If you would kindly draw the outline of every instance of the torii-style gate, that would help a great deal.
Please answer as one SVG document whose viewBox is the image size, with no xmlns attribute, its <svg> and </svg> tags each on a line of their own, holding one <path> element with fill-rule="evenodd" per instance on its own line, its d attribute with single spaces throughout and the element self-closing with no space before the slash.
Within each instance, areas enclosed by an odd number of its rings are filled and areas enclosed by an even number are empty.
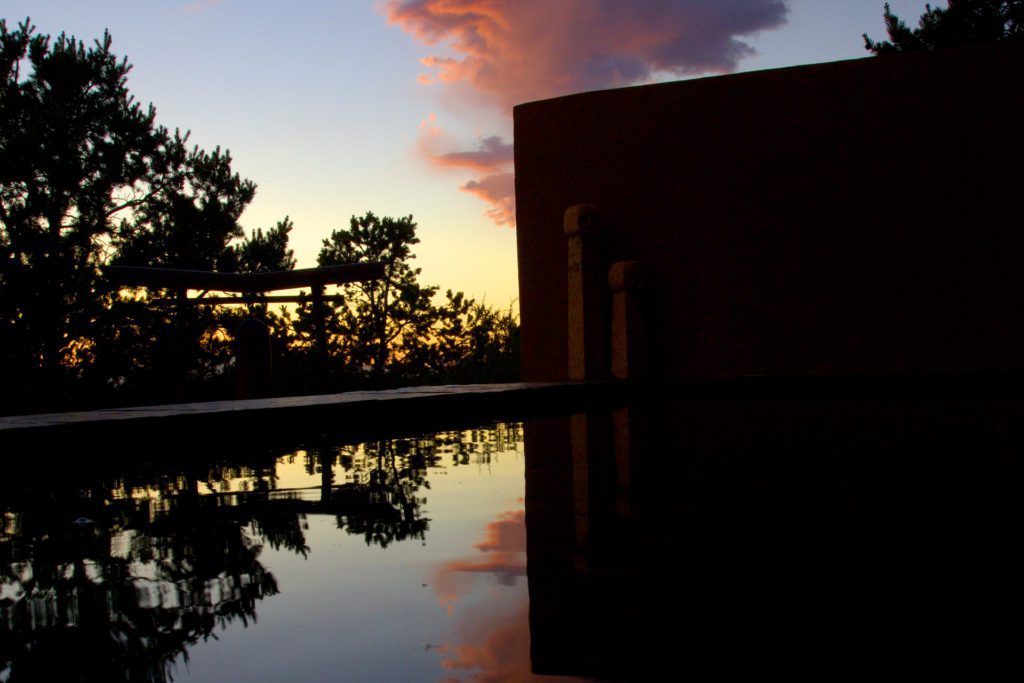
<svg viewBox="0 0 1024 683">
<path fill-rule="evenodd" d="M 221 305 L 263 303 L 301 303 L 305 297 L 298 295 L 264 295 L 265 291 L 310 288 L 317 351 L 322 377 L 326 379 L 327 359 L 325 286 L 380 279 L 384 274 L 384 263 L 369 262 L 260 273 L 233 273 L 151 267 L 107 266 L 103 271 L 114 284 L 125 287 L 165 288 L 175 292 L 174 301 L 179 310 L 186 305 Z M 239 379 L 236 385 L 238 398 L 250 398 L 269 389 L 271 375 L 268 332 L 264 323 L 254 320 L 247 328 L 245 322 L 236 336 L 236 372 Z M 181 398 L 181 369 L 175 373 L 175 398 Z M 210 291 L 241 294 L 241 296 L 205 296 Z M 187 297 L 188 290 L 198 290 L 202 292 L 198 297 Z"/>
</svg>

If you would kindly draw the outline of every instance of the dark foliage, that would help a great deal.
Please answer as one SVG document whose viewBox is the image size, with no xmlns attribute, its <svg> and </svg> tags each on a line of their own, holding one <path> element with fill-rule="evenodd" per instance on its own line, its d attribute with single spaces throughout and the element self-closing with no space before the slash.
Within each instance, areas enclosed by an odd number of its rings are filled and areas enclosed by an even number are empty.
<svg viewBox="0 0 1024 683">
<path fill-rule="evenodd" d="M 188 144 L 189 134 L 156 126 L 154 109 L 135 102 L 126 85 L 131 66 L 112 52 L 109 33 L 91 46 L 63 33 L 56 40 L 37 34 L 28 19 L 12 30 L 0 19 L 0 265 L 0 362 L 7 372 L 0 413 L 21 412 L 229 397 L 234 366 L 231 335 L 245 317 L 259 317 L 271 327 L 278 393 L 302 393 L 353 386 L 387 386 L 424 381 L 507 379 L 516 364 L 517 320 L 450 292 L 446 306 L 433 303 L 438 287 L 420 285 L 411 247 L 419 242 L 412 216 L 396 219 L 366 214 L 324 240 L 319 265 L 377 261 L 387 264 L 384 279 L 343 287 L 344 303 L 327 308 L 327 348 L 319 349 L 310 305 L 273 312 L 264 302 L 238 306 L 181 305 L 184 293 L 155 289 L 117 289 L 103 277 L 103 268 L 110 264 L 253 273 L 294 269 L 296 261 L 287 241 L 294 224 L 288 219 L 246 235 L 238 221 L 255 196 L 256 185 L 234 171 L 228 150 L 207 152 Z"/>
<path fill-rule="evenodd" d="M 335 307 L 336 347 L 349 367 L 379 382 L 403 360 L 405 350 L 425 341 L 438 315 L 431 301 L 438 288 L 421 285 L 418 281 L 421 269 L 412 267 L 412 246 L 420 242 L 416 234 L 417 226 L 410 215 L 402 218 L 378 217 L 368 211 L 363 217 L 351 217 L 349 230 L 335 230 L 324 242 L 318 258 L 318 265 L 323 266 L 363 262 L 382 262 L 385 266 L 385 276 L 379 280 L 351 284 L 344 287 L 345 303 Z"/>
<path fill-rule="evenodd" d="M 918 28 L 912 29 L 899 17 L 892 12 L 888 3 L 884 4 L 884 17 L 889 40 L 876 42 L 864 34 L 865 48 L 876 55 L 944 48 L 967 44 L 1024 39 L 1024 0 L 949 0 L 947 9 L 926 5 L 926 10 L 919 20 Z"/>
<path fill-rule="evenodd" d="M 419 243 L 412 215 L 402 218 L 379 217 L 369 212 L 363 216 L 351 218 L 349 230 L 335 230 L 323 244 L 318 260 L 320 266 L 360 262 L 384 262 L 386 275 L 380 280 L 343 286 L 344 301 L 329 311 L 328 324 L 333 376 L 351 384 L 376 387 L 415 383 L 458 383 L 514 380 L 518 375 L 518 319 L 511 311 L 501 312 L 466 297 L 462 292 L 447 291 L 444 304 L 434 303 L 438 287 L 419 283 L 420 269 L 412 267 L 412 246 Z M 302 308 L 296 326 L 312 342 L 311 306 Z"/>
<path fill-rule="evenodd" d="M 113 218 L 132 214 L 158 190 L 174 164 L 173 138 L 154 124 L 155 110 L 142 108 L 129 94 L 124 83 L 131 67 L 112 53 L 109 33 L 88 49 L 80 40 L 61 34 L 55 41 L 36 33 L 27 20 L 12 31 L 0 19 L 0 159 L 0 297 L 1 363 L 13 372 L 7 392 L 20 394 L 20 401 L 33 403 L 45 394 L 50 403 L 66 392 L 90 346 L 91 330 L 108 297 L 97 272 L 109 252 Z"/>
</svg>

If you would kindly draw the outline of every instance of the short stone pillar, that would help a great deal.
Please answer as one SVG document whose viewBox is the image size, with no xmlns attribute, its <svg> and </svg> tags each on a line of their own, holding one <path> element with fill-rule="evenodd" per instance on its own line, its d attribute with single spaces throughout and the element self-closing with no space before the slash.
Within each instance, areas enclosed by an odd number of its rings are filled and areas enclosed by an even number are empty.
<svg viewBox="0 0 1024 683">
<path fill-rule="evenodd" d="M 642 299 L 642 292 L 647 286 L 647 275 L 645 269 L 637 261 L 623 261 L 612 264 L 608 272 L 608 284 L 612 293 L 611 332 L 611 373 L 615 379 L 639 379 L 647 376 L 650 367 L 644 321 L 641 309 Z"/>
<path fill-rule="evenodd" d="M 603 379 L 608 376 L 608 333 L 606 323 L 607 292 L 605 263 L 603 258 L 597 208 L 589 205 L 575 205 L 566 210 L 563 224 L 568 244 L 568 376 L 574 380 L 590 380 Z"/>
<path fill-rule="evenodd" d="M 235 394 L 237 399 L 243 399 L 264 397 L 270 395 L 272 384 L 272 352 L 269 326 L 263 321 L 253 318 L 246 318 L 237 328 L 234 337 L 235 361 Z"/>
</svg>

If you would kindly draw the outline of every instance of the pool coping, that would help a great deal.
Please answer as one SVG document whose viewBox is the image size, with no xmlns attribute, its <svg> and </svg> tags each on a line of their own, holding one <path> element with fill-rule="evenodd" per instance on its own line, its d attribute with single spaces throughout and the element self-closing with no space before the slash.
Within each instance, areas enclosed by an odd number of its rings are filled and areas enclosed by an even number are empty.
<svg viewBox="0 0 1024 683">
<path fill-rule="evenodd" d="M 495 384 L 439 385 L 382 390 L 241 400 L 228 400 L 0 417 L 0 446 L 52 443 L 75 447 L 133 441 L 179 443 L 202 436 L 225 441 L 257 441 L 268 438 L 294 438 L 295 434 L 361 436 L 384 433 L 429 431 L 436 426 L 462 425 L 584 412 L 590 407 L 663 395 L 679 400 L 739 402 L 773 400 L 819 401 L 850 400 L 997 400 L 1024 401 L 1024 371 L 990 371 L 919 373 L 890 373 L 844 376 L 763 376 L 700 378 L 689 380 L 526 382 Z"/>
<path fill-rule="evenodd" d="M 426 386 L 386 390 L 241 400 L 216 401 L 0 417 L 0 448 L 8 454 L 16 452 L 85 453 L 183 451 L 190 443 L 265 446 L 286 442 L 324 440 L 347 442 L 387 435 L 414 434 L 502 421 L 512 421 L 579 410 L 621 395 L 623 387 L 616 382 L 554 382 Z"/>
</svg>

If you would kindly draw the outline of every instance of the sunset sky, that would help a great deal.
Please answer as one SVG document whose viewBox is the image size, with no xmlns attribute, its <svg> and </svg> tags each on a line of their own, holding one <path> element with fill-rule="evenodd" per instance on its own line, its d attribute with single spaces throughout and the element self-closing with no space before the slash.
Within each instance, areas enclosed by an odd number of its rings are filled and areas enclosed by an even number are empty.
<svg viewBox="0 0 1024 683">
<path fill-rule="evenodd" d="M 301 266 L 313 266 L 321 239 L 362 212 L 416 217 L 421 243 L 416 250 L 425 283 L 455 289 L 503 308 L 517 297 L 511 166 L 511 107 L 520 102 L 586 90 L 867 56 L 860 34 L 884 38 L 883 0 L 305 0 L 289 3 L 246 0 L 6 0 L 2 16 L 12 25 L 29 15 L 40 32 L 55 35 L 65 31 L 90 42 L 109 28 L 116 53 L 134 64 L 128 86 L 139 101 L 155 104 L 162 126 L 191 130 L 191 141 L 206 149 L 230 148 L 236 172 L 258 183 L 257 197 L 241 221 L 247 229 L 270 226 L 288 214 L 296 225 L 291 241 Z M 891 0 L 892 10 L 914 24 L 925 7 L 922 0 Z"/>
</svg>

